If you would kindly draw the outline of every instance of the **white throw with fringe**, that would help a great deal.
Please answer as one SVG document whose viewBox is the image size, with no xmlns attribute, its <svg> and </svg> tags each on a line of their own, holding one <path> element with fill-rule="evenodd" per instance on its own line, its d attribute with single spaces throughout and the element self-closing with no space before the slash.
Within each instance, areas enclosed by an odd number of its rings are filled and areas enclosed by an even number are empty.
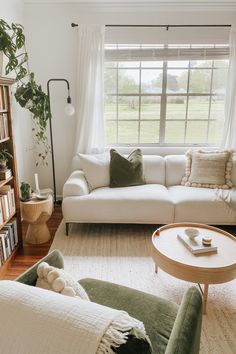
<svg viewBox="0 0 236 354">
<path fill-rule="evenodd" d="M 0 353 L 15 354 L 23 354 L 27 353 L 42 354 L 114 354 L 112 347 L 118 347 L 127 341 L 128 333 L 131 328 L 135 327 L 144 331 L 143 323 L 131 317 L 125 312 L 119 311 L 88 301 L 84 301 L 74 297 L 70 297 L 46 290 L 11 281 L 0 281 L 0 282 Z"/>
</svg>

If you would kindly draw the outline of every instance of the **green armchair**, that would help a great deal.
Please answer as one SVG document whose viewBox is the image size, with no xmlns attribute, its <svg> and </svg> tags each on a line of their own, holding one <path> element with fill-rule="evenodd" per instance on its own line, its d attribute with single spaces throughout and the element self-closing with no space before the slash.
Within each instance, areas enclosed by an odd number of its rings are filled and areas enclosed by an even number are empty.
<svg viewBox="0 0 236 354">
<path fill-rule="evenodd" d="M 84 288 L 92 301 L 113 308 L 126 311 L 132 316 L 140 320 L 144 323 L 147 333 L 152 343 L 153 351 L 154 354 L 195 354 L 199 353 L 202 316 L 202 297 L 199 291 L 196 287 L 190 287 L 184 295 L 180 306 L 170 301 L 139 291 L 126 287 L 103 281 L 92 279 L 83 279 L 79 282 Z M 59 268 L 64 268 L 63 257 L 59 251 L 55 250 L 42 259 L 15 280 L 19 282 L 34 286 L 36 282 L 37 276 L 36 270 L 39 263 L 45 261 L 49 264 Z M 126 352 L 125 354 L 131 354 Z"/>
</svg>

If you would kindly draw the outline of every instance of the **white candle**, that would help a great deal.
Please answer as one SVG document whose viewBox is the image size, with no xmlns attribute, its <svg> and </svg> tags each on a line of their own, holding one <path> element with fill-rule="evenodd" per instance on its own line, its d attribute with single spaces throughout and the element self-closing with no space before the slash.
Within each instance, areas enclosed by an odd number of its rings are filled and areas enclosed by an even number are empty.
<svg viewBox="0 0 236 354">
<path fill-rule="evenodd" d="M 39 192 L 39 185 L 38 174 L 35 173 L 34 175 L 35 177 L 35 186 L 36 192 Z"/>
</svg>

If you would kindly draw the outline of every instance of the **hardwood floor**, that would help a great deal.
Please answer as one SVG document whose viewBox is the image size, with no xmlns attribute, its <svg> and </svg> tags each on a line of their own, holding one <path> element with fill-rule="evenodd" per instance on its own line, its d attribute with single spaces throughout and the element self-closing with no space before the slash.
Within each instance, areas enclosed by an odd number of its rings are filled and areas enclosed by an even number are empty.
<svg viewBox="0 0 236 354">
<path fill-rule="evenodd" d="M 2 279 L 14 279 L 28 268 L 38 261 L 41 258 L 46 255 L 50 247 L 54 237 L 56 231 L 62 219 L 62 215 L 61 206 L 56 206 L 53 213 L 51 219 L 47 222 L 51 235 L 51 240 L 46 243 L 38 245 L 33 245 L 23 242 L 23 247 L 19 251 L 19 252 L 11 266 L 8 268 L 7 272 Z M 23 240 L 27 230 L 27 224 L 23 221 L 22 226 Z"/>
</svg>

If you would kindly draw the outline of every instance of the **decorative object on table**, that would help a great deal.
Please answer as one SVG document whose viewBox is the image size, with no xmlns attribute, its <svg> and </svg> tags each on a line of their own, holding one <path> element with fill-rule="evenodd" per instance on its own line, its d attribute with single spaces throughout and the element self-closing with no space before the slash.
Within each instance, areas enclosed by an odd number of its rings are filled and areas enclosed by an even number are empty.
<svg viewBox="0 0 236 354">
<path fill-rule="evenodd" d="M 75 296 L 83 300 L 89 301 L 89 298 L 86 292 L 76 279 L 68 273 L 63 270 L 49 265 L 47 262 L 43 262 L 38 265 L 37 270 L 38 279 L 35 286 L 56 292 L 60 293 L 67 296 L 75 297 Z"/>
<path fill-rule="evenodd" d="M 198 229 L 190 228 L 186 228 L 185 230 L 185 234 L 191 239 L 193 239 L 199 235 L 199 231 Z"/>
<path fill-rule="evenodd" d="M 46 192 L 41 192 L 41 190 L 38 194 L 36 193 L 35 195 L 36 199 L 41 200 L 46 200 L 49 196 L 50 194 Z"/>
<path fill-rule="evenodd" d="M 215 244 L 204 242 L 204 238 L 206 241 L 208 238 L 209 237 L 195 238 L 191 238 L 187 237 L 183 234 L 177 234 L 178 239 L 182 242 L 181 243 L 192 253 L 195 254 L 199 254 L 211 252 L 216 252 L 218 248 L 217 247 Z"/>
<path fill-rule="evenodd" d="M 42 146 L 41 152 L 38 155 L 42 162 L 47 164 L 47 156 L 50 151 L 46 133 L 47 126 L 47 122 L 51 116 L 49 108 L 48 96 L 43 91 L 41 85 L 37 84 L 34 77 L 34 73 L 30 72 L 28 62 L 29 58 L 25 48 L 25 36 L 23 32 L 24 28 L 19 24 L 13 23 L 10 25 L 2 19 L 0 19 L 0 53 L 2 51 L 7 60 L 7 62 L 5 69 L 5 74 L 7 75 L 13 71 L 16 75 L 17 89 L 16 87 L 15 97 L 18 103 L 23 107 L 29 110 L 32 114 L 32 119 L 34 126 L 33 130 L 35 135 L 36 140 L 39 146 Z"/>
<path fill-rule="evenodd" d="M 67 85 L 67 93 L 68 91 L 67 99 L 67 103 L 65 107 L 64 111 L 67 116 L 71 116 L 75 114 L 75 110 L 71 102 L 70 91 L 70 86 L 68 80 L 64 79 L 49 79 L 47 82 L 47 86 L 48 104 L 50 115 L 49 123 L 50 133 L 51 152 L 52 160 L 53 183 L 54 197 L 54 203 L 61 203 L 61 201 L 57 201 L 56 190 L 56 182 L 55 171 L 54 152 L 53 141 L 52 126 L 51 117 L 52 119 L 51 111 L 50 92 L 50 83 L 53 82 L 65 82 Z"/>
<path fill-rule="evenodd" d="M 35 193 L 38 194 L 40 193 L 39 183 L 38 174 L 36 173 L 34 174 L 35 180 Z"/>
<path fill-rule="evenodd" d="M 204 237 L 202 237 L 202 243 L 203 245 L 208 247 L 212 246 L 212 239 L 210 237 L 206 236 Z"/>
<path fill-rule="evenodd" d="M 40 201 L 32 199 L 31 201 L 25 202 L 21 202 L 22 217 L 25 221 L 29 223 L 28 229 L 26 235 L 26 239 L 25 237 L 26 242 L 34 244 L 38 244 L 47 242 L 51 237 L 50 232 L 48 228 L 46 223 L 51 216 L 53 208 L 53 199 L 51 195 L 45 200 Z"/>
<path fill-rule="evenodd" d="M 30 184 L 29 184 L 26 182 L 21 182 L 20 188 L 21 194 L 21 201 L 26 202 L 32 199 L 32 190 Z"/>
<path fill-rule="evenodd" d="M 141 149 L 137 149 L 131 152 L 131 153 L 127 158 L 119 154 L 115 149 L 110 149 L 110 187 L 114 188 L 115 187 L 124 187 L 142 185 L 146 183 L 144 178 L 143 167 L 143 161 Z"/>
<path fill-rule="evenodd" d="M 224 150 L 213 151 L 197 150 L 189 150 L 186 154 L 186 166 L 185 175 L 182 180 L 181 184 L 185 186 L 191 187 L 210 188 L 218 188 L 227 189 L 232 188 L 233 185 L 231 180 L 232 160 L 233 155 L 232 151 Z"/>
<path fill-rule="evenodd" d="M 8 160 L 13 158 L 12 154 L 6 149 L 2 149 L 1 151 L 0 149 L 0 171 L 6 171 L 7 169 L 7 162 L 10 161 Z"/>
</svg>

